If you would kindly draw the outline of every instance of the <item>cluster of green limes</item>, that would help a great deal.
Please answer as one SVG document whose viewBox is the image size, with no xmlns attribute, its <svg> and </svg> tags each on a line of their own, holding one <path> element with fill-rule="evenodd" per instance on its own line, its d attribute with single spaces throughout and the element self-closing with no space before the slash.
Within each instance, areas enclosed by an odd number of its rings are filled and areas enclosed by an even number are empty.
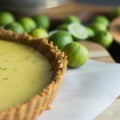
<svg viewBox="0 0 120 120">
<path fill-rule="evenodd" d="M 96 16 L 98 17 L 94 18 L 93 23 L 88 26 L 87 27 L 89 33 L 89 37 L 88 39 L 98 43 L 102 45 L 106 48 L 109 49 L 113 42 L 113 37 L 109 31 L 108 30 L 110 22 L 108 18 L 104 16 Z M 120 6 L 119 6 L 114 9 L 113 10 L 110 15 L 109 18 L 112 19 L 113 19 L 120 16 Z"/>
<path fill-rule="evenodd" d="M 81 23 L 80 19 L 75 16 L 71 15 L 67 17 L 62 21 L 63 22 L 59 25 L 58 25 L 56 29 L 60 30 L 64 30 L 67 31 L 72 35 L 73 39 L 73 40 L 77 41 L 81 40 L 85 40 L 88 36 L 89 35 L 87 30 L 85 26 L 81 24 Z"/>
<path fill-rule="evenodd" d="M 50 21 L 48 17 L 44 15 L 37 15 L 32 18 L 28 17 L 22 17 L 20 20 L 16 21 L 15 18 L 12 13 L 11 13 L 7 11 L 4 11 L 0 12 L 0 26 L 2 26 L 6 29 L 9 29 L 15 32 L 22 34 L 26 32 L 27 33 L 31 35 L 36 38 L 48 38 L 48 34 L 47 30 L 48 30 L 50 25 Z"/>
<path fill-rule="evenodd" d="M 64 51 L 67 56 L 68 62 L 68 66 L 71 67 L 78 67 L 86 63 L 86 62 L 88 58 L 88 51 L 86 47 L 77 42 L 77 41 L 81 40 L 85 40 L 88 36 L 88 32 L 85 26 L 81 24 L 80 19 L 75 16 L 71 15 L 67 17 L 66 17 L 59 26 L 57 26 L 56 30 L 52 31 L 51 33 L 50 31 L 50 35 L 49 40 L 54 42 L 53 43 L 53 44 L 58 46 L 58 48 L 62 51 Z"/>
<path fill-rule="evenodd" d="M 88 26 L 87 27 L 89 34 L 89 38 L 87 38 L 102 45 L 106 48 L 109 48 L 111 45 L 113 41 L 113 38 L 111 34 L 108 30 L 109 24 L 110 23 L 108 18 L 104 16 L 96 16 L 91 24 Z"/>
</svg>

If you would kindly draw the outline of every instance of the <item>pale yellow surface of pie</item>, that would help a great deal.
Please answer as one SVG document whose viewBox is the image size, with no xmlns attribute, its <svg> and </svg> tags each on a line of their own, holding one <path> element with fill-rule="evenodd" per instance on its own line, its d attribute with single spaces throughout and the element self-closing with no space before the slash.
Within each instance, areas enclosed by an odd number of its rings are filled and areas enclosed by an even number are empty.
<svg viewBox="0 0 120 120">
<path fill-rule="evenodd" d="M 36 50 L 33 49 L 24 45 L 19 44 L 3 40 L 0 40 L 0 110 L 6 109 L 8 108 L 24 102 L 31 98 L 35 95 L 46 86 L 48 85 L 51 79 L 52 73 L 50 70 L 51 68 L 51 66 L 46 58 Z"/>
</svg>

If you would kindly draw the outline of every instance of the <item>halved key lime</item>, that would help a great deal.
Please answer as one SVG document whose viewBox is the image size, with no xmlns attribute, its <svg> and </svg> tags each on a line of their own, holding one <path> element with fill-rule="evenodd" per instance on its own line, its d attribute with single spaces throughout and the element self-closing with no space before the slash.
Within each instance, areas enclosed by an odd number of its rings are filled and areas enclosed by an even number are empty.
<svg viewBox="0 0 120 120">
<path fill-rule="evenodd" d="M 68 30 L 71 34 L 76 40 L 86 40 L 84 39 L 88 38 L 89 34 L 87 28 L 81 24 L 76 23 L 72 23 L 68 25 Z"/>
</svg>

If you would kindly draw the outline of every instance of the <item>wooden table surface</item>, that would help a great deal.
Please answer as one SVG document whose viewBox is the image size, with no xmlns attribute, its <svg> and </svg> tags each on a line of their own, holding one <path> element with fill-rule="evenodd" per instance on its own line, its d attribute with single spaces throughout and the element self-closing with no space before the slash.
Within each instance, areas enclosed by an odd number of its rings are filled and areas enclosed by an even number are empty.
<svg viewBox="0 0 120 120">
<path fill-rule="evenodd" d="M 45 12 L 44 10 L 44 14 L 48 15 L 51 19 L 56 20 L 61 20 L 65 17 L 72 14 L 79 16 L 80 16 L 80 17 L 83 21 L 87 19 L 89 19 L 89 14 L 94 13 L 106 13 L 104 14 L 109 13 L 113 10 L 113 7 L 104 6 L 100 7 L 102 6 L 97 6 L 81 4 L 70 2 L 67 3 L 61 6 L 55 8 L 49 9 L 48 8 Z M 85 41 L 81 42 L 83 44 L 88 48 L 89 52 L 90 58 L 93 59 L 100 61 L 107 62 L 112 62 L 114 65 L 114 61 L 110 54 L 108 53 L 106 49 L 99 45 L 95 43 Z M 116 98 L 116 100 L 102 113 L 94 120 L 119 120 L 120 118 L 120 99 Z"/>
<path fill-rule="evenodd" d="M 51 9 L 47 9 L 44 11 L 42 12 L 45 14 L 49 16 L 50 18 L 55 19 L 62 19 L 67 16 L 73 14 L 77 15 L 82 12 L 85 12 L 83 13 L 88 12 L 86 13 L 90 12 L 88 13 L 92 12 L 95 13 L 93 12 L 98 13 L 108 13 L 113 10 L 114 7 L 110 6 L 97 6 L 82 4 L 71 2 L 69 2 L 65 4 L 58 7 L 52 8 Z"/>
</svg>

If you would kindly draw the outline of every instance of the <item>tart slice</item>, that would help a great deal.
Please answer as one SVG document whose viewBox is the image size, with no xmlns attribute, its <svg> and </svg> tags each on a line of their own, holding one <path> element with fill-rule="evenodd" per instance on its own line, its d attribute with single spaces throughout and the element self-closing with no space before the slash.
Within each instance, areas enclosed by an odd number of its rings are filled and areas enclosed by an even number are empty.
<svg viewBox="0 0 120 120">
<path fill-rule="evenodd" d="M 37 115 L 40 114 L 49 107 L 55 96 L 61 83 L 63 76 L 66 70 L 67 60 L 66 61 L 66 56 L 55 47 L 52 43 L 47 43 L 49 42 L 45 39 L 34 39 L 28 35 L 27 34 L 21 35 L 14 33 L 11 31 L 4 30 L 3 28 L 0 28 L 0 97 L 0 120 L 34 120 Z"/>
</svg>

